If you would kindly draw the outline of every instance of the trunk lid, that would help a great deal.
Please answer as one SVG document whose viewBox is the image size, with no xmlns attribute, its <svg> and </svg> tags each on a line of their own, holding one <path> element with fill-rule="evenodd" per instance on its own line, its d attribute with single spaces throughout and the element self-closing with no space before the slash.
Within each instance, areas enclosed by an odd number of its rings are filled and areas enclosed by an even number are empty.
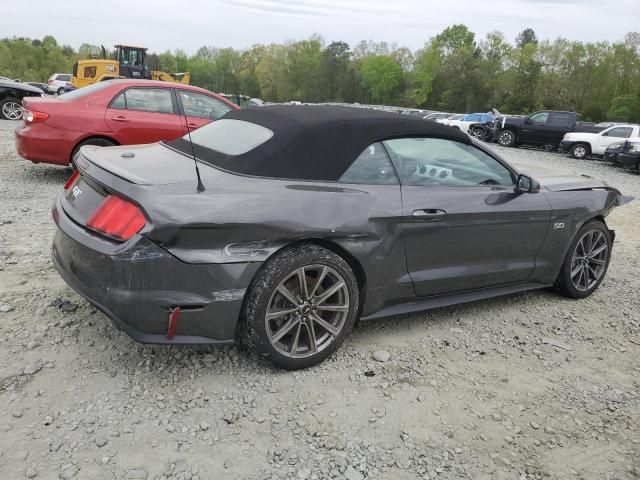
<svg viewBox="0 0 640 480">
<path fill-rule="evenodd" d="M 196 177 L 194 160 L 159 143 L 145 145 L 135 145 L 112 147 L 83 146 L 77 159 L 78 166 L 83 170 L 92 170 L 96 168 L 107 172 L 131 183 L 139 185 L 164 185 L 187 182 L 196 182 Z M 209 168 L 200 163 L 199 167 L 203 175 Z"/>
</svg>

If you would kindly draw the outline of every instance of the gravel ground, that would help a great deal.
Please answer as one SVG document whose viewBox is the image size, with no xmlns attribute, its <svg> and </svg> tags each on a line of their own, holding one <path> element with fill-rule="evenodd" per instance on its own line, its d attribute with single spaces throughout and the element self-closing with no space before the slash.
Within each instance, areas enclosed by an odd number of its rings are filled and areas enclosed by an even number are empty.
<svg viewBox="0 0 640 480">
<path fill-rule="evenodd" d="M 280 372 L 249 353 L 232 348 L 141 346 L 116 330 L 106 318 L 68 288 L 54 270 L 49 257 L 54 228 L 49 209 L 70 170 L 23 162 L 15 153 L 12 136 L 16 123 L 0 121 L 0 466 L 1 479 L 325 479 L 536 479 L 541 478 L 630 479 L 640 477 L 640 232 L 640 200 L 614 211 L 609 218 L 618 235 L 610 271 L 600 289 L 589 299 L 573 301 L 540 291 L 362 324 L 333 357 L 320 366 L 301 372 Z M 536 150 L 500 149 L 508 159 L 519 165 L 541 165 L 604 178 L 627 194 L 640 197 L 640 177 L 599 162 L 579 161 Z"/>
</svg>

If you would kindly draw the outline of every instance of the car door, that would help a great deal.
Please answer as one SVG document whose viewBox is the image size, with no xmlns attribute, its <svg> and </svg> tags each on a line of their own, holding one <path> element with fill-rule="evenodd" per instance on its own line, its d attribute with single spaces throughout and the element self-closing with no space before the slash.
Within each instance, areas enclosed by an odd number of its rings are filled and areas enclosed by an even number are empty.
<svg viewBox="0 0 640 480">
<path fill-rule="evenodd" d="M 592 153 L 599 155 L 603 155 L 607 147 L 612 144 L 617 142 L 621 142 L 629 138 L 633 134 L 634 127 L 628 126 L 623 126 L 621 127 L 612 127 L 600 133 L 597 137 Z"/>
<path fill-rule="evenodd" d="M 526 118 L 524 123 L 522 126 L 519 137 L 520 141 L 524 143 L 548 143 L 549 135 L 549 128 L 548 121 L 550 116 L 549 112 L 539 112 L 533 114 Z"/>
<path fill-rule="evenodd" d="M 172 87 L 133 87 L 120 92 L 111 102 L 105 113 L 105 118 L 114 138 L 121 144 L 141 144 L 173 140 L 183 135 L 183 122 L 178 114 Z"/>
<path fill-rule="evenodd" d="M 542 193 L 514 193 L 515 174 L 497 159 L 475 146 L 440 138 L 402 138 L 384 141 L 401 179 L 406 256 L 408 269 L 417 296 L 430 296 L 526 281 L 536 268 L 536 256 L 542 245 L 549 227 L 551 215 L 550 204 Z"/>
<path fill-rule="evenodd" d="M 187 128 L 190 130 L 196 129 L 218 119 L 233 108 L 221 101 L 211 96 L 201 93 L 183 89 L 177 89 L 179 106 L 186 118 L 186 124 L 184 127 L 184 133 L 187 133 Z"/>
</svg>

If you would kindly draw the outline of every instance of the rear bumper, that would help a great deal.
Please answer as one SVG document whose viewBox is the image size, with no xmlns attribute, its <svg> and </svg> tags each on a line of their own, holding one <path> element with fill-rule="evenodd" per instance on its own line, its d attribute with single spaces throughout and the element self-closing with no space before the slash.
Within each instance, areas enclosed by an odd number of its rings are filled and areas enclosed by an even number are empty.
<svg viewBox="0 0 640 480">
<path fill-rule="evenodd" d="M 58 228 L 53 243 L 53 258 L 54 266 L 66 283 L 106 315 L 135 340 L 143 343 L 196 344 L 209 344 L 230 343 L 234 341 L 237 323 L 245 292 L 261 263 L 211 264 L 190 264 L 182 262 L 144 237 L 138 235 L 122 244 L 109 241 L 79 226 L 65 214 L 58 200 L 53 212 Z M 171 309 L 180 306 L 182 311 L 178 319 L 175 334 L 170 340 L 166 335 Z"/>
<path fill-rule="evenodd" d="M 80 135 L 75 132 L 53 128 L 47 125 L 46 122 L 27 125 L 24 122 L 15 129 L 15 143 L 17 152 L 23 158 L 35 162 L 39 162 L 67 166 L 70 162 L 70 158 L 72 149 Z"/>
<path fill-rule="evenodd" d="M 628 169 L 637 169 L 640 161 L 640 152 L 636 153 L 618 153 L 617 163 L 621 166 Z"/>
</svg>

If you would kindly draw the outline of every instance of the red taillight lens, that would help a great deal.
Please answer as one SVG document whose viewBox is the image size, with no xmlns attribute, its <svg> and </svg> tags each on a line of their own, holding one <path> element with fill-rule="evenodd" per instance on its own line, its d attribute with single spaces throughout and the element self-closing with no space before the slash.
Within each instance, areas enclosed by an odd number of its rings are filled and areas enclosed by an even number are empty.
<svg viewBox="0 0 640 480">
<path fill-rule="evenodd" d="M 30 123 L 40 123 L 46 121 L 49 117 L 48 113 L 26 110 L 24 110 L 23 115 L 25 122 Z"/>
<path fill-rule="evenodd" d="M 141 210 L 134 204 L 114 195 L 109 195 L 98 207 L 96 210 L 86 222 L 87 226 L 95 230 L 120 240 L 127 240 L 142 229 L 146 222 L 145 218 Z"/>
<path fill-rule="evenodd" d="M 73 174 L 72 174 L 66 182 L 64 186 L 64 190 L 68 190 L 78 179 L 80 177 L 80 173 L 78 170 L 74 170 Z"/>
</svg>

